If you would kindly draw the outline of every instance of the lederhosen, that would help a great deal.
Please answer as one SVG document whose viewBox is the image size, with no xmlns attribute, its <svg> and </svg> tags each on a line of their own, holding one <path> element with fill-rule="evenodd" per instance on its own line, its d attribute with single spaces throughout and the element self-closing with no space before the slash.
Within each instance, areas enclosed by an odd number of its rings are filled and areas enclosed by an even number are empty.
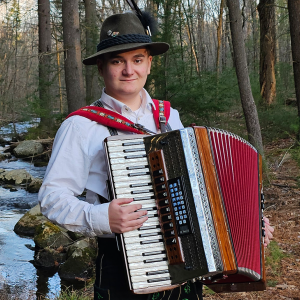
<svg viewBox="0 0 300 300">
<path fill-rule="evenodd" d="M 94 286 L 94 299 L 97 300 L 202 300 L 202 285 L 198 280 L 194 283 L 190 282 L 172 290 L 149 294 L 138 295 L 133 293 L 129 290 L 127 276 L 121 251 L 118 249 L 116 240 L 113 238 L 98 237 L 98 254 L 96 262 L 96 278 Z M 170 126 L 167 122 L 167 118 L 165 117 L 164 104 L 169 102 L 154 100 L 156 107 L 156 116 L 154 116 L 157 126 L 163 132 L 172 130 Z M 99 110 L 91 111 L 90 107 L 85 107 L 69 116 L 78 114 L 99 122 L 107 127 L 111 135 L 116 135 L 118 134 L 116 129 L 107 125 L 114 123 L 99 121 L 92 115 L 93 113 L 99 115 Z M 93 103 L 93 106 L 103 108 L 103 103 L 99 100 Z M 106 118 L 113 118 L 114 114 L 110 113 L 111 115 L 105 115 Z M 101 197 L 104 203 L 107 200 Z M 117 122 L 121 122 L 122 120 L 117 119 Z M 88 112 L 92 114 L 86 114 Z"/>
</svg>

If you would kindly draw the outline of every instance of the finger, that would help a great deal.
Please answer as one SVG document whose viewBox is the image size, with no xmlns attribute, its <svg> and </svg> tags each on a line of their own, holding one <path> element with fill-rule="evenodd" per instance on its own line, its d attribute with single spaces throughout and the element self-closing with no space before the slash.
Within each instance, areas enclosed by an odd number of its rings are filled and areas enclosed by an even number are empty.
<svg viewBox="0 0 300 300">
<path fill-rule="evenodd" d="M 125 213 L 131 213 L 142 209 L 142 205 L 140 204 L 132 204 L 131 202 L 131 204 L 124 206 L 123 209 Z"/>
<path fill-rule="evenodd" d="M 138 211 L 132 212 L 128 214 L 128 220 L 130 221 L 139 219 L 147 215 L 147 211 L 145 210 L 140 210 Z"/>
<path fill-rule="evenodd" d="M 128 222 L 128 227 L 123 231 L 125 232 L 135 230 L 139 228 L 143 225 L 144 222 L 148 220 L 148 216 L 144 216 L 144 217 Z"/>
<path fill-rule="evenodd" d="M 111 202 L 115 202 L 114 203 L 121 206 L 122 205 L 131 203 L 133 200 L 133 198 L 122 198 L 118 199 L 115 199 Z"/>
<path fill-rule="evenodd" d="M 267 217 L 263 217 L 264 222 L 269 225 L 270 225 L 270 222 L 268 218 Z"/>
</svg>

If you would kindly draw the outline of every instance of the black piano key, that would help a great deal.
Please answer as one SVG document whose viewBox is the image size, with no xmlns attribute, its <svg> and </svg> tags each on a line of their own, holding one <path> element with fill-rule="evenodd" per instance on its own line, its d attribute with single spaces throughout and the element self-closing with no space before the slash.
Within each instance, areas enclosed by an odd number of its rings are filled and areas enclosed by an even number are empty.
<svg viewBox="0 0 300 300">
<path fill-rule="evenodd" d="M 161 278 L 151 279 L 147 280 L 148 283 L 159 282 L 169 280 L 172 278 L 169 276 L 167 277 Z"/>
<path fill-rule="evenodd" d="M 174 228 L 174 224 L 171 222 L 169 223 L 167 223 L 163 224 L 163 228 L 166 230 Z"/>
<path fill-rule="evenodd" d="M 172 239 L 167 239 L 166 242 L 167 245 L 173 245 L 177 243 L 177 242 L 176 238 L 170 238 Z"/>
<path fill-rule="evenodd" d="M 134 148 L 130 149 L 124 149 L 123 152 L 125 153 L 136 152 L 141 151 L 145 151 L 145 148 Z"/>
<path fill-rule="evenodd" d="M 161 207 L 160 212 L 162 215 L 168 213 L 172 212 L 171 211 L 170 207 L 164 207 L 166 208 L 162 208 Z"/>
<path fill-rule="evenodd" d="M 152 271 L 146 272 L 147 277 L 148 276 L 160 274 L 169 273 L 169 270 L 167 269 L 165 270 Z"/>
<path fill-rule="evenodd" d="M 163 235 L 159 232 L 153 232 L 151 233 L 145 233 L 139 234 L 139 236 L 140 238 L 154 236 L 159 236 Z"/>
<path fill-rule="evenodd" d="M 151 239 L 153 240 L 140 241 L 140 243 L 141 245 L 155 243 L 163 242 L 163 239 Z"/>
<path fill-rule="evenodd" d="M 163 176 L 161 177 L 157 177 L 159 178 L 154 179 L 154 183 L 157 184 L 159 184 L 165 181 L 165 177 Z"/>
<path fill-rule="evenodd" d="M 130 188 L 141 187 L 148 186 L 152 186 L 152 183 L 148 182 L 150 183 L 144 183 L 130 184 L 129 186 Z"/>
<path fill-rule="evenodd" d="M 159 251 L 155 251 L 142 253 L 142 256 L 150 256 L 155 255 L 164 254 L 167 252 L 163 250 Z"/>
<path fill-rule="evenodd" d="M 148 168 L 150 166 L 146 165 L 141 166 L 143 165 L 137 166 L 139 165 L 135 166 L 126 167 L 127 170 L 131 170 L 140 169 Z"/>
<path fill-rule="evenodd" d="M 151 263 L 165 261 L 168 259 L 165 257 L 163 258 L 155 258 L 142 261 L 145 263 Z"/>
<path fill-rule="evenodd" d="M 163 170 L 161 169 L 154 171 L 153 174 L 154 177 L 161 175 L 163 175 Z"/>
<path fill-rule="evenodd" d="M 169 205 L 169 200 L 168 199 L 164 199 L 164 200 L 159 201 L 159 206 L 162 207 L 168 205 Z"/>
<path fill-rule="evenodd" d="M 148 156 L 145 154 L 141 155 L 135 155 L 127 156 L 123 157 L 126 159 L 130 159 L 143 158 Z"/>
<path fill-rule="evenodd" d="M 132 177 L 139 176 L 149 175 L 151 173 L 149 172 L 139 172 L 137 173 L 132 173 L 128 174 L 128 177 Z"/>
<path fill-rule="evenodd" d="M 163 222 L 172 221 L 172 216 L 170 215 L 165 215 L 167 216 L 162 216 L 162 220 Z"/>
<path fill-rule="evenodd" d="M 133 198 L 134 201 L 145 200 L 155 199 L 155 197 L 153 196 L 147 196 L 143 197 L 137 197 Z"/>
<path fill-rule="evenodd" d="M 147 190 L 141 190 L 131 191 L 131 194 L 139 194 L 153 192 L 153 189 L 149 189 Z"/>
<path fill-rule="evenodd" d="M 160 228 L 160 225 L 154 225 L 150 226 L 143 226 L 137 229 L 140 231 L 143 230 L 149 230 L 153 229 Z"/>
<path fill-rule="evenodd" d="M 136 142 L 130 142 L 122 143 L 122 146 L 126 146 L 139 145 L 143 145 L 144 144 L 143 141 L 138 141 L 140 142 L 134 141 Z"/>
<path fill-rule="evenodd" d="M 164 184 L 160 184 L 162 185 L 157 185 L 156 188 L 157 193 L 158 192 L 166 190 L 166 185 Z"/>
<path fill-rule="evenodd" d="M 155 218 L 159 217 L 158 216 L 158 214 L 154 214 L 152 215 L 147 215 L 148 217 L 148 219 L 156 217 Z"/>
</svg>

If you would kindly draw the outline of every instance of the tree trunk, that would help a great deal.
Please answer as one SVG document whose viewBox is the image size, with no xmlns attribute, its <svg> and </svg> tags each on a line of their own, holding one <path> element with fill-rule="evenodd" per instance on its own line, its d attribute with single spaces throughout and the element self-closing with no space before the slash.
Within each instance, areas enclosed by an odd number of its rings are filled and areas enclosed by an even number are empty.
<svg viewBox="0 0 300 300">
<path fill-rule="evenodd" d="M 254 100 L 252 93 L 248 71 L 246 55 L 245 46 L 243 35 L 241 13 L 239 4 L 239 0 L 228 0 L 227 4 L 229 11 L 230 24 L 235 63 L 236 72 L 237 76 L 242 105 L 245 118 L 248 135 L 249 142 L 257 148 L 262 155 L 263 153 L 263 146 L 260 127 L 256 106 Z"/>
<path fill-rule="evenodd" d="M 86 57 L 88 57 L 95 53 L 97 43 L 99 39 L 97 24 L 96 7 L 96 0 L 84 0 L 85 6 L 85 10 L 86 42 Z M 100 88 L 98 85 L 98 72 L 97 67 L 93 66 L 85 66 L 86 73 L 85 77 L 86 83 L 86 103 L 89 104 L 95 100 L 100 97 Z"/>
<path fill-rule="evenodd" d="M 291 40 L 292 50 L 293 65 L 296 96 L 298 109 L 299 126 L 297 138 L 300 142 L 300 0 L 288 0 L 288 5 L 290 25 Z"/>
<path fill-rule="evenodd" d="M 220 7 L 219 19 L 218 23 L 217 34 L 217 56 L 216 65 L 217 73 L 219 76 L 220 72 L 220 62 L 221 54 L 220 56 L 221 51 L 222 35 L 223 19 L 223 15 L 225 0 L 221 0 Z"/>
<path fill-rule="evenodd" d="M 81 55 L 80 32 L 79 23 L 78 0 L 73 0 L 71 1 L 62 1 L 62 11 L 63 35 L 65 54 L 65 63 L 64 61 L 66 87 L 68 107 L 68 114 L 76 110 L 85 105 L 84 89 L 82 68 Z"/>
<path fill-rule="evenodd" d="M 39 91 L 40 105 L 44 111 L 41 118 L 41 126 L 48 127 L 52 128 L 52 113 L 53 109 L 52 100 L 50 93 L 51 55 L 51 35 L 50 12 L 50 0 L 38 0 L 38 6 L 39 48 Z"/>
<path fill-rule="evenodd" d="M 260 84 L 261 94 L 266 104 L 270 105 L 275 101 L 276 95 L 275 61 L 276 34 L 275 29 L 275 0 L 260 0 L 258 7 L 259 14 L 260 20 Z"/>
</svg>

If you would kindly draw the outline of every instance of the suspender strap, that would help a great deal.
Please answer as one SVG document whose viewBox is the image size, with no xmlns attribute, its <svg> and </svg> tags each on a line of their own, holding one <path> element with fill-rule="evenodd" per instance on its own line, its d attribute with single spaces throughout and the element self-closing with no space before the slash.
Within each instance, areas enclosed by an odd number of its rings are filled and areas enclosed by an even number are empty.
<svg viewBox="0 0 300 300">
<path fill-rule="evenodd" d="M 156 109 L 154 111 L 153 109 L 153 114 L 157 129 L 161 129 L 162 134 L 163 133 L 167 131 L 171 130 L 171 129 L 168 123 L 168 120 L 170 116 L 170 103 L 169 101 L 165 101 L 153 99 Z"/>
</svg>

